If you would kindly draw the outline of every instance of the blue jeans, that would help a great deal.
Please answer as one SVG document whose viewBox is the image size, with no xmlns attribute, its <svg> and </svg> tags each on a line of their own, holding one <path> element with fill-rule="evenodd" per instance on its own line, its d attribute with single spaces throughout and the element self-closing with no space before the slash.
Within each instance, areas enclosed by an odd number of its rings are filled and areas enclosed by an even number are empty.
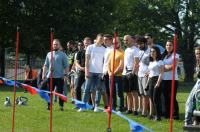
<svg viewBox="0 0 200 132">
<path fill-rule="evenodd" d="M 124 97 L 123 93 L 124 91 L 122 85 L 122 77 L 120 76 L 114 76 L 114 80 L 113 91 L 113 96 L 112 94 L 113 101 L 112 105 L 113 109 L 116 109 L 117 105 L 117 96 L 118 98 L 118 106 L 119 110 L 123 110 L 124 106 Z M 111 79 L 110 82 L 111 84 Z"/>
<path fill-rule="evenodd" d="M 87 103 L 90 96 L 90 92 L 93 93 L 96 91 L 96 88 L 99 84 L 101 79 L 102 74 L 100 73 L 89 73 L 89 75 L 90 75 L 88 79 L 86 79 L 85 84 L 85 88 L 83 94 L 83 102 L 86 103 Z"/>
<path fill-rule="evenodd" d="M 185 106 L 185 122 L 189 124 L 192 124 L 192 116 L 194 108 L 195 102 L 195 95 L 196 91 L 200 89 L 200 79 L 198 79 L 196 83 L 190 93 L 187 99 Z"/>
<path fill-rule="evenodd" d="M 99 106 L 101 98 L 101 95 L 105 93 L 106 93 L 106 88 L 104 80 L 100 80 L 100 82 L 97 87 L 96 90 L 95 103 L 98 107 Z"/>
</svg>

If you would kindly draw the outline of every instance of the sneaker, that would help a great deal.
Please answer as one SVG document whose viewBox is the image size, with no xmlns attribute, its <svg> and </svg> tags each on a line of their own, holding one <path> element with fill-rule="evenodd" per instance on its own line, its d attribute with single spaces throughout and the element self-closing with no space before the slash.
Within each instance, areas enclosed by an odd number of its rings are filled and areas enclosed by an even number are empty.
<svg viewBox="0 0 200 132">
<path fill-rule="evenodd" d="M 148 118 L 149 120 L 153 120 L 154 116 L 153 115 L 149 115 Z"/>
<path fill-rule="evenodd" d="M 174 118 L 173 116 L 174 120 L 179 120 L 180 119 L 179 116 L 174 116 Z"/>
<path fill-rule="evenodd" d="M 117 111 L 124 112 L 124 109 L 122 108 L 118 108 Z"/>
<path fill-rule="evenodd" d="M 97 106 L 96 108 L 95 106 L 94 111 L 95 112 L 100 112 L 100 111 Z"/>
<path fill-rule="evenodd" d="M 60 107 L 60 111 L 64 111 L 63 107 Z"/>
<path fill-rule="evenodd" d="M 47 106 L 47 110 L 50 110 L 50 106 Z"/>
<path fill-rule="evenodd" d="M 81 107 L 78 111 L 78 112 L 82 112 L 86 110 L 82 108 Z"/>
<path fill-rule="evenodd" d="M 188 126 L 192 125 L 192 123 L 186 122 L 185 121 L 184 126 Z"/>
<path fill-rule="evenodd" d="M 121 111 L 117 111 L 118 115 L 119 114 L 123 113 Z"/>
<path fill-rule="evenodd" d="M 137 110 L 136 112 L 135 110 L 133 113 L 133 116 L 137 116 L 138 114 Z"/>
<path fill-rule="evenodd" d="M 161 117 L 159 116 L 155 116 L 154 121 L 161 121 Z"/>
<path fill-rule="evenodd" d="M 129 114 L 133 113 L 132 112 L 132 110 L 128 110 L 124 113 Z"/>
</svg>

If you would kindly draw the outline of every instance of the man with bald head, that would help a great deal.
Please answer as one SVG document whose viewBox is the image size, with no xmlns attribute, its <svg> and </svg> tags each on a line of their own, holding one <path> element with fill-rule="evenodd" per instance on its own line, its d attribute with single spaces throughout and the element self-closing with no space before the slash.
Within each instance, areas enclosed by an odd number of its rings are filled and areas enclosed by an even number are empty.
<svg viewBox="0 0 200 132">
<path fill-rule="evenodd" d="M 64 80 L 66 81 L 68 79 L 64 75 L 68 73 L 68 59 L 67 55 L 63 52 L 59 50 L 61 45 L 59 40 L 58 39 L 54 39 L 53 42 L 53 53 L 50 52 L 47 54 L 43 69 L 42 78 L 44 81 L 46 77 L 47 78 L 50 85 L 50 75 L 52 72 L 53 84 L 53 89 L 52 89 L 53 91 L 56 85 L 57 89 L 58 93 L 63 94 L 63 90 Z M 64 104 L 63 100 L 59 99 L 60 110 L 63 111 L 63 108 Z M 51 54 L 53 54 L 52 61 L 51 63 Z M 50 104 L 48 104 L 48 111 L 50 108 Z M 47 71 L 47 75 L 46 73 Z"/>
<path fill-rule="evenodd" d="M 127 48 L 126 48 L 124 56 L 124 67 L 122 80 L 123 84 L 123 88 L 126 93 L 127 97 L 127 112 L 125 113 L 129 114 L 133 112 L 133 115 L 138 115 L 137 111 L 138 107 L 138 88 L 137 73 L 139 62 L 139 50 L 135 45 L 133 42 L 133 37 L 130 35 L 125 35 L 124 38 L 124 43 Z"/>
</svg>

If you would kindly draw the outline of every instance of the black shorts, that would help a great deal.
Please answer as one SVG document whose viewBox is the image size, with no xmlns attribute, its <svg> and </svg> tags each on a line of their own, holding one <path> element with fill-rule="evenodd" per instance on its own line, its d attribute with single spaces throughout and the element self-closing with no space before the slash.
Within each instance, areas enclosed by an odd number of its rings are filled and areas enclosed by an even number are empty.
<svg viewBox="0 0 200 132">
<path fill-rule="evenodd" d="M 128 77 L 124 75 L 122 77 L 122 86 L 125 92 L 139 91 L 138 90 L 138 82 L 137 75 L 134 74 L 134 75 Z"/>
</svg>

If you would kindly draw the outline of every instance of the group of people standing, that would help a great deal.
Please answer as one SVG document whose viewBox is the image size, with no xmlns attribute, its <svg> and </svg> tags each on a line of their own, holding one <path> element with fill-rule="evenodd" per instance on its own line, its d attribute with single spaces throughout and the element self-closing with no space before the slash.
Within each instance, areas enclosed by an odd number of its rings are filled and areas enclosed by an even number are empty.
<svg viewBox="0 0 200 132">
<path fill-rule="evenodd" d="M 47 79 L 48 83 L 52 74 L 53 81 L 53 88 L 56 88 L 59 93 L 63 94 L 64 88 L 64 84 L 68 82 L 70 85 L 70 93 L 72 97 L 85 103 L 92 103 L 94 112 L 98 112 L 101 98 L 102 97 L 104 103 L 104 107 L 107 108 L 110 100 L 111 78 L 114 73 L 114 78 L 113 85 L 114 83 L 112 98 L 112 109 L 115 110 L 136 116 L 141 113 L 142 116 L 159 121 L 160 121 L 163 114 L 162 109 L 161 95 L 163 94 L 164 100 L 164 114 L 165 118 L 169 118 L 170 110 L 171 86 L 172 78 L 173 54 L 173 43 L 169 39 L 166 43 L 165 48 L 159 45 L 154 44 L 152 34 L 146 34 L 143 36 L 139 36 L 125 35 L 123 38 L 124 46 L 121 42 L 119 37 L 116 38 L 116 46 L 115 59 L 114 56 L 114 39 L 112 35 L 108 34 L 98 34 L 93 44 L 91 37 L 86 37 L 83 41 L 76 44 L 74 41 L 68 41 L 67 46 L 68 51 L 67 54 L 63 51 L 60 41 L 58 39 L 54 39 L 53 44 L 53 54 L 48 53 L 44 64 L 42 76 L 43 80 Z M 173 115 L 174 119 L 179 119 L 179 110 L 178 103 L 176 99 L 176 95 L 178 86 L 178 82 L 177 65 L 175 71 L 175 83 L 174 108 L 174 113 Z M 60 98 L 60 110 L 63 111 L 63 102 Z M 179 55 L 176 53 L 176 60 L 179 61 Z M 82 108 L 77 110 L 80 112 L 86 110 Z"/>
</svg>

